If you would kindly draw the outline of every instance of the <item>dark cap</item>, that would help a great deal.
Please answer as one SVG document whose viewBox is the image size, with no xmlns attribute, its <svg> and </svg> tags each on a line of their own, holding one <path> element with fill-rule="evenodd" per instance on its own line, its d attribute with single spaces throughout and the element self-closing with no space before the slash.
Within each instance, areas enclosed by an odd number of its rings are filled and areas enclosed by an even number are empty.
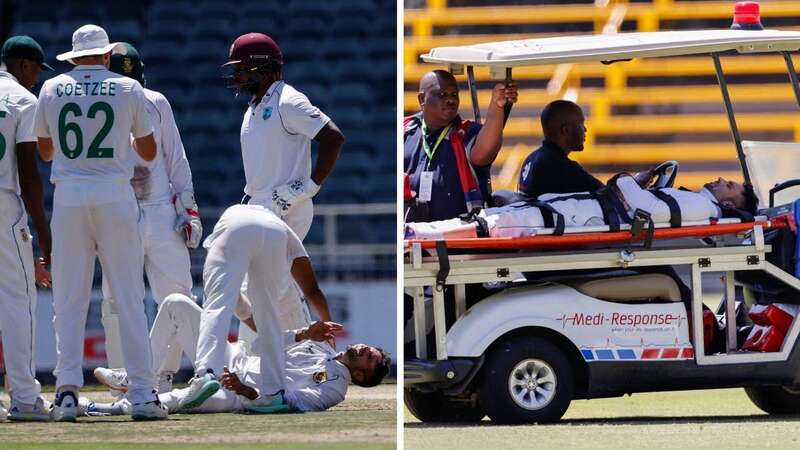
<svg viewBox="0 0 800 450">
<path fill-rule="evenodd" d="M 109 68 L 111 71 L 138 81 L 144 87 L 144 65 L 138 52 L 131 44 L 124 42 L 119 42 L 112 50 L 111 58 Z"/>
<path fill-rule="evenodd" d="M 44 70 L 54 70 L 51 66 L 44 62 L 44 53 L 41 46 L 31 37 L 22 35 L 23 36 L 12 36 L 4 43 L 0 52 L 0 61 L 6 62 L 9 59 L 24 59 L 33 61 L 39 63 Z"/>
<path fill-rule="evenodd" d="M 279 65 L 283 63 L 283 55 L 277 43 L 270 37 L 261 33 L 247 33 L 237 38 L 233 43 L 230 49 L 229 60 L 225 65 L 235 64 L 241 62 L 247 62 L 253 57 L 267 57 Z"/>
</svg>

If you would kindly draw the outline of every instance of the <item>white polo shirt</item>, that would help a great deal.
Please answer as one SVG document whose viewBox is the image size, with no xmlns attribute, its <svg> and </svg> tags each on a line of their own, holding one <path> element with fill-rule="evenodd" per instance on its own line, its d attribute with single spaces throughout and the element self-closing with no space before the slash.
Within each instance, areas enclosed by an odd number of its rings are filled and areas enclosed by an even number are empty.
<svg viewBox="0 0 800 450">
<path fill-rule="evenodd" d="M 5 189 L 19 193 L 18 175 L 16 151 L 16 144 L 20 143 L 37 141 L 33 128 L 36 105 L 37 101 L 35 96 L 22 86 L 14 76 L 7 72 L 0 70 L 0 189 Z"/>
<path fill-rule="evenodd" d="M 42 87 L 36 111 L 35 130 L 38 137 L 52 138 L 54 151 L 51 180 L 54 184 L 63 181 L 93 181 L 129 182 L 133 175 L 133 166 L 130 162 L 131 144 L 131 133 L 136 139 L 152 134 L 152 126 L 146 110 L 143 88 L 135 80 L 116 74 L 99 65 L 79 65 L 71 71 L 47 80 Z"/>
<path fill-rule="evenodd" d="M 310 103 L 307 97 L 282 80 L 278 80 L 272 84 L 258 105 L 251 104 L 244 115 L 240 135 L 243 162 L 246 181 L 244 192 L 252 197 L 268 194 L 275 188 L 297 178 L 309 178 L 311 173 L 311 141 L 331 119 Z"/>
</svg>

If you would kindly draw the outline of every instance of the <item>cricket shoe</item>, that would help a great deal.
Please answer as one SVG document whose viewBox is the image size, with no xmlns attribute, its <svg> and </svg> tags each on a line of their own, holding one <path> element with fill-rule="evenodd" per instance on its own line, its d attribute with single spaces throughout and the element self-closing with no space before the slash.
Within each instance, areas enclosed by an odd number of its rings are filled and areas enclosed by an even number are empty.
<svg viewBox="0 0 800 450">
<path fill-rule="evenodd" d="M 167 419 L 168 415 L 167 409 L 156 397 L 156 400 L 142 403 L 133 403 L 130 410 L 133 420 L 162 420 Z"/>
<path fill-rule="evenodd" d="M 218 391 L 221 385 L 214 377 L 212 373 L 207 373 L 201 377 L 195 376 L 190 382 L 188 393 L 178 402 L 178 410 L 182 410 L 191 409 L 199 406 L 215 393 Z"/>
<path fill-rule="evenodd" d="M 52 420 L 62 422 L 75 422 L 78 414 L 78 397 L 77 390 L 62 388 L 57 391 L 55 401 L 51 408 L 50 413 Z"/>
<path fill-rule="evenodd" d="M 0 401 L 0 422 L 1 422 L 5 421 L 7 417 L 8 411 L 2 401 Z"/>
<path fill-rule="evenodd" d="M 93 372 L 96 379 L 102 384 L 109 388 L 110 390 L 118 392 L 127 392 L 128 388 L 128 381 L 127 374 L 125 369 L 110 369 L 101 367 L 97 367 Z"/>
<path fill-rule="evenodd" d="M 52 420 L 50 416 L 49 406 L 42 397 L 38 397 L 33 404 L 28 404 L 16 402 L 12 399 L 11 407 L 8 413 L 8 420 L 15 421 L 24 421 L 47 422 Z"/>
<path fill-rule="evenodd" d="M 289 412 L 289 407 L 284 398 L 282 390 L 275 394 L 270 396 L 260 396 L 254 400 L 244 403 L 245 410 L 254 413 L 264 414 L 281 413 Z"/>
<path fill-rule="evenodd" d="M 86 397 L 79 397 L 78 410 L 78 416 L 99 416 L 120 415 L 124 414 L 118 402 L 110 403 L 96 403 L 90 400 Z M 112 415 L 112 411 L 116 411 Z"/>
<path fill-rule="evenodd" d="M 158 375 L 158 379 L 156 389 L 158 394 L 170 392 L 172 390 L 172 386 L 174 374 L 170 372 L 163 372 Z"/>
</svg>

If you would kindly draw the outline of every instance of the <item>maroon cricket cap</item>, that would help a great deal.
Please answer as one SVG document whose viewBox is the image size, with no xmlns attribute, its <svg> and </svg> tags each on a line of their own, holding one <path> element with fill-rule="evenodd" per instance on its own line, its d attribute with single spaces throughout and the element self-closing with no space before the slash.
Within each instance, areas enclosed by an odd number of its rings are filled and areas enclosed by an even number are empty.
<svg viewBox="0 0 800 450">
<path fill-rule="evenodd" d="M 262 33 L 247 33 L 237 38 L 233 43 L 230 50 L 229 60 L 224 66 L 241 62 L 246 60 L 252 56 L 268 56 L 275 59 L 279 64 L 283 64 L 283 56 L 281 50 L 272 38 Z"/>
</svg>

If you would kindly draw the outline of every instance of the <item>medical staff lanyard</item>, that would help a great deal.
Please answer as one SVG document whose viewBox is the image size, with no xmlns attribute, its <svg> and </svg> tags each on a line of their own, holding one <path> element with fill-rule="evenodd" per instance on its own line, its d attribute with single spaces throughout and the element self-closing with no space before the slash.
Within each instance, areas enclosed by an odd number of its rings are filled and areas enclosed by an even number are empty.
<svg viewBox="0 0 800 450">
<path fill-rule="evenodd" d="M 422 145 L 425 152 L 428 157 L 428 161 L 426 165 L 426 169 L 429 169 L 435 153 L 444 138 L 447 134 L 451 126 L 449 125 L 443 129 L 435 143 L 432 149 L 430 147 L 428 143 L 426 138 L 428 133 L 427 125 L 423 121 L 422 130 L 423 134 L 422 139 Z"/>
</svg>

